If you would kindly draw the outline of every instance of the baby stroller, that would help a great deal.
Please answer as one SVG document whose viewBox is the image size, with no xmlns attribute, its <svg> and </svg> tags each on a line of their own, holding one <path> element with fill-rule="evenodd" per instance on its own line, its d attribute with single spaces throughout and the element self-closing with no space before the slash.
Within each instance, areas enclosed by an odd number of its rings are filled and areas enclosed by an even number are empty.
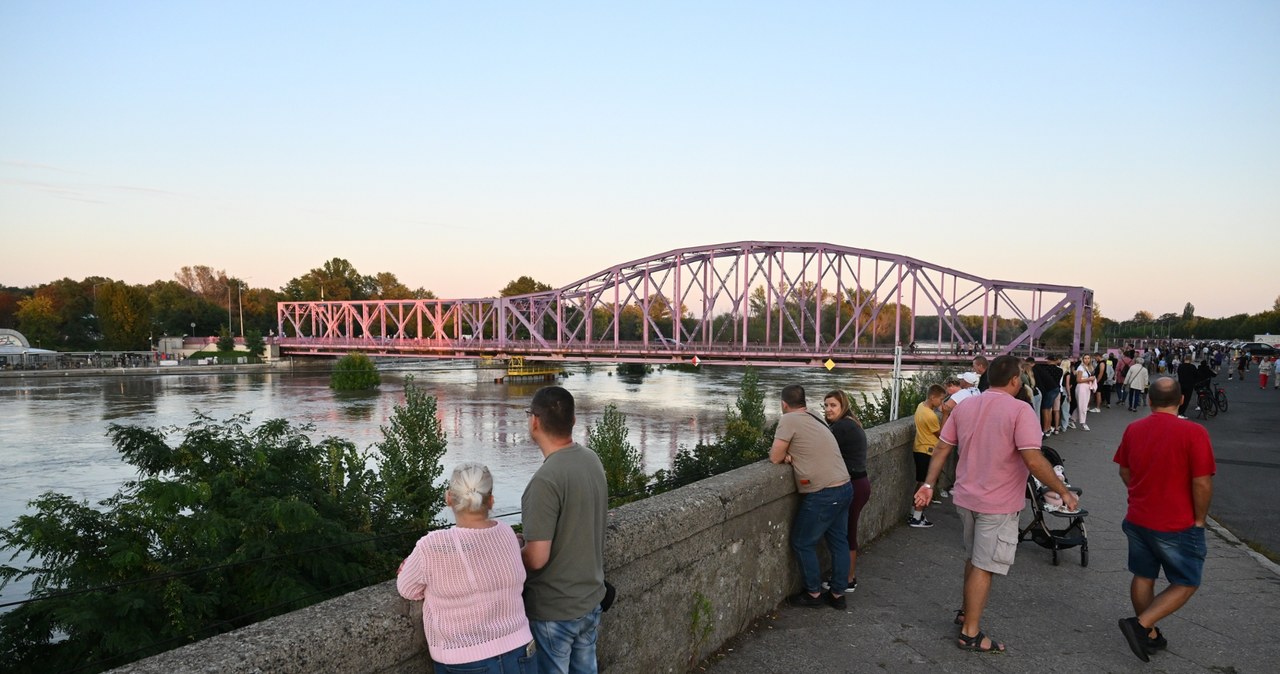
<svg viewBox="0 0 1280 674">
<path fill-rule="evenodd" d="M 1081 566 L 1088 567 L 1088 545 L 1085 519 L 1088 514 L 1086 510 L 1066 511 L 1059 495 L 1040 483 L 1034 476 L 1029 475 L 1027 483 L 1027 497 L 1031 504 L 1033 519 L 1019 534 L 1019 542 L 1030 540 L 1041 546 L 1051 550 L 1053 565 L 1059 565 L 1058 551 L 1079 546 Z M 1062 481 L 1068 483 L 1063 470 L 1064 461 L 1054 449 L 1046 446 L 1042 448 L 1042 452 Z M 1078 496 L 1082 494 L 1082 490 L 1069 484 L 1068 488 Z M 1060 529 L 1054 526 L 1066 523 Z"/>
</svg>

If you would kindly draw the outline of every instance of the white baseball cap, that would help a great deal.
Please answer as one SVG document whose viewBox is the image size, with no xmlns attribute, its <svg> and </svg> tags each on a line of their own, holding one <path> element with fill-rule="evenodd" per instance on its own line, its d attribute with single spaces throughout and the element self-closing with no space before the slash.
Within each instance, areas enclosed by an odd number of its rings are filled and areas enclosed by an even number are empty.
<svg viewBox="0 0 1280 674">
<path fill-rule="evenodd" d="M 969 384 L 974 386 L 978 385 L 980 380 L 980 376 L 975 372 L 969 371 L 970 372 L 965 372 L 960 375 L 961 379 Z"/>
</svg>

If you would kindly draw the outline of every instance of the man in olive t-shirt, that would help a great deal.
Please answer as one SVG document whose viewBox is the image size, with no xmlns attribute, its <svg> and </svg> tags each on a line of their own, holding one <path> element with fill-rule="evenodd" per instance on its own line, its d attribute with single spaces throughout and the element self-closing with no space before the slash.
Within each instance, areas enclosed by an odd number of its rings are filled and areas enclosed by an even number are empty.
<svg viewBox="0 0 1280 674">
<path fill-rule="evenodd" d="M 605 594 L 603 563 L 608 491 L 603 465 L 595 453 L 573 441 L 574 403 L 572 395 L 560 386 L 542 387 L 534 396 L 528 413 L 530 435 L 544 454 L 544 462 L 531 479 L 522 497 L 523 560 L 528 572 L 525 589 L 525 605 L 537 648 L 538 671 L 565 674 L 596 673 L 596 641 L 601 611 L 600 604 Z"/>
<path fill-rule="evenodd" d="M 791 545 L 799 560 L 803 577 L 804 591 L 788 599 L 793 606 L 821 607 L 824 603 L 842 611 L 846 605 L 845 595 L 850 561 L 847 530 L 849 506 L 853 497 L 851 480 L 834 436 L 823 420 L 806 409 L 804 388 L 798 385 L 790 385 L 782 389 L 782 417 L 779 421 L 769 456 L 772 463 L 790 463 L 801 500 L 791 531 Z M 832 575 L 829 595 L 823 597 L 816 543 L 824 537 L 832 560 Z"/>
</svg>

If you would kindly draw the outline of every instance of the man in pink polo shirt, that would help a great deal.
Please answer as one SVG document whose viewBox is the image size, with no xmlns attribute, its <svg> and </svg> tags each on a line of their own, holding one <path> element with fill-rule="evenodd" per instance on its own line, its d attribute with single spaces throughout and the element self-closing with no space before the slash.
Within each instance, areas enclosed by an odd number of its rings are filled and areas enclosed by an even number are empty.
<svg viewBox="0 0 1280 674">
<path fill-rule="evenodd" d="M 1000 356 L 993 360 L 988 370 L 990 389 L 956 407 L 943 426 L 925 481 L 913 497 L 917 508 L 927 505 L 932 497 L 933 485 L 952 450 L 961 448 L 953 499 L 964 527 L 965 566 L 962 610 L 957 612 L 956 622 L 963 625 L 956 645 L 965 650 L 988 652 L 1005 651 L 1005 645 L 986 636 L 980 629 L 980 621 L 988 599 L 993 574 L 1006 575 L 1014 560 L 1018 538 L 1018 516 L 1024 505 L 1028 471 L 1061 496 L 1067 509 L 1076 510 L 1079 500 L 1055 474 L 1049 462 L 1042 456 L 1040 423 L 1031 407 L 1014 397 L 1021 387 L 1020 364 L 1015 356 Z"/>
</svg>

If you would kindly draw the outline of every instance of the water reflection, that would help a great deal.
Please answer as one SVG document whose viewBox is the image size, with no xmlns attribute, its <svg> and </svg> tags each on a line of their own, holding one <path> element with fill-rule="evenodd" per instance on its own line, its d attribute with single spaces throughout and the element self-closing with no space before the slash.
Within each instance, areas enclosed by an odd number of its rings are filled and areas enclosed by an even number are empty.
<svg viewBox="0 0 1280 674">
<path fill-rule="evenodd" d="M 272 418 L 284 418 L 296 424 L 314 424 L 313 439 L 336 435 L 365 450 L 381 439 L 379 426 L 386 425 L 395 405 L 402 401 L 405 377 L 412 375 L 420 387 L 438 400 L 438 415 L 448 441 L 445 469 L 465 459 L 486 463 L 493 470 L 498 513 L 515 511 L 528 478 L 543 459 L 529 438 L 524 411 L 541 383 L 493 384 L 493 372 L 464 364 L 434 364 L 384 373 L 383 386 L 365 398 L 341 398 L 328 388 L 328 373 L 217 374 L 39 379 L 0 379 L 0 525 L 7 525 L 26 510 L 29 498 L 51 490 L 95 503 L 111 495 L 136 473 L 120 460 L 105 434 L 109 423 L 187 427 L 195 409 L 219 421 L 248 411 L 253 426 Z M 646 472 L 669 468 L 678 449 L 714 441 L 739 391 L 742 369 L 709 367 L 699 372 L 658 371 L 642 378 L 612 376 L 611 367 L 571 367 L 562 384 L 575 395 L 577 406 L 576 438 L 584 442 L 587 427 L 597 421 L 608 403 L 627 415 L 630 442 L 640 450 Z M 770 420 L 777 418 L 777 392 L 786 384 L 803 383 L 814 397 L 837 385 L 854 390 L 880 390 L 875 374 L 817 370 L 761 369 L 760 378 Z"/>
</svg>

